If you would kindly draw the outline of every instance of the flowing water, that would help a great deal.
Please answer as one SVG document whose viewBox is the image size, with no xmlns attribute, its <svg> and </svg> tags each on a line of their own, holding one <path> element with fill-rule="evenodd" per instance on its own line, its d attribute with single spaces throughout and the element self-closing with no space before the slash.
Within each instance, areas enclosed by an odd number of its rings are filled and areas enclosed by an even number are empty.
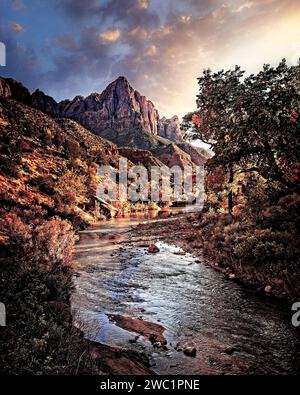
<svg viewBox="0 0 300 395">
<path fill-rule="evenodd" d="M 156 242 L 161 251 L 157 254 L 149 254 L 144 246 L 138 247 L 130 241 L 129 231 L 133 226 L 145 221 L 151 221 L 151 218 L 132 217 L 114 219 L 97 223 L 81 233 L 76 249 L 77 273 L 74 278 L 75 284 L 75 291 L 72 298 L 72 305 L 76 322 L 84 330 L 86 337 L 105 344 L 140 350 L 149 355 L 152 370 L 159 374 L 297 374 L 299 365 L 298 330 L 292 327 L 290 307 L 265 297 L 259 296 L 224 278 L 222 274 L 205 265 L 205 263 L 189 254 L 177 255 L 179 248 L 160 241 Z M 157 348 L 141 336 L 136 340 L 136 334 L 122 329 L 109 320 L 108 314 L 120 314 L 159 323 L 166 328 L 164 335 L 168 342 L 167 349 Z M 183 348 L 190 346 L 197 348 L 196 358 L 190 357 L 174 348 Z M 159 220 L 163 221 L 180 220 L 180 213 L 173 218 Z"/>
</svg>

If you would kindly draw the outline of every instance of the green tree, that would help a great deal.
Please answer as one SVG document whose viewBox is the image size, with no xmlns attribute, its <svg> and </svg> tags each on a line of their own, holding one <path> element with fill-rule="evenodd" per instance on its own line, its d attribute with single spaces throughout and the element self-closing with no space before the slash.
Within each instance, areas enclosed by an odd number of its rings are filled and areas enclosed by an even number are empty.
<svg viewBox="0 0 300 395">
<path fill-rule="evenodd" d="M 300 120 L 300 97 L 299 93 L 300 81 L 300 66 L 287 66 L 285 59 L 276 68 L 266 64 L 257 75 L 253 74 L 244 79 L 244 72 L 237 66 L 232 70 L 213 73 L 209 70 L 205 70 L 202 77 L 198 78 L 199 86 L 199 93 L 197 97 L 197 112 L 185 115 L 183 127 L 190 130 L 193 136 L 209 144 L 214 152 L 214 157 L 208 161 L 208 172 L 212 172 L 221 165 L 228 174 L 228 211 L 232 213 L 233 203 L 233 195 L 231 186 L 237 174 L 255 172 L 265 180 L 266 187 L 271 183 L 276 183 L 279 189 L 288 190 L 299 188 L 299 180 L 300 136 L 299 132 Z"/>
</svg>

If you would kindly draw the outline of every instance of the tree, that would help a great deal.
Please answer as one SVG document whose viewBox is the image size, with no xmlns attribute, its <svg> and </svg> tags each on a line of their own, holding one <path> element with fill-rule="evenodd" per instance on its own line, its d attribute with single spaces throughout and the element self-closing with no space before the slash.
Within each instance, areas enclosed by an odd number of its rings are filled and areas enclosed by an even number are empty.
<svg viewBox="0 0 300 395">
<path fill-rule="evenodd" d="M 87 196 L 86 176 L 78 174 L 69 169 L 59 178 L 55 188 L 56 194 L 55 199 L 59 201 L 55 202 L 58 204 L 60 202 L 70 210 L 71 210 L 76 206 L 82 205 L 88 202 Z"/>
<path fill-rule="evenodd" d="M 213 171 L 221 165 L 228 174 L 228 184 L 232 184 L 237 174 L 243 173 L 250 174 L 255 172 L 265 180 L 265 184 L 276 183 L 280 189 L 287 190 L 299 188 L 299 180 L 300 136 L 299 132 L 300 120 L 300 97 L 299 93 L 300 79 L 300 66 L 287 66 L 286 61 L 282 60 L 276 68 L 266 64 L 258 74 L 244 78 L 244 72 L 237 66 L 232 70 L 213 73 L 209 70 L 205 70 L 202 77 L 198 78 L 199 86 L 199 93 L 197 97 L 197 111 L 186 115 L 183 122 L 184 129 L 190 129 L 193 136 L 209 144 L 214 152 L 214 157 L 208 161 L 208 173 Z M 232 191 L 229 187 L 228 198 L 228 209 L 231 214 L 234 203 Z"/>
</svg>

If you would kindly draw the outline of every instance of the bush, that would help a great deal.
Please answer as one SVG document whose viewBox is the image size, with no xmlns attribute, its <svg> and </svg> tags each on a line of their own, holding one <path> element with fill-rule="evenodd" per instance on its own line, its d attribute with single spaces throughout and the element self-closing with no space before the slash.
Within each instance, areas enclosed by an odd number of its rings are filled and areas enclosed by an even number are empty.
<svg viewBox="0 0 300 395">
<path fill-rule="evenodd" d="M 86 345 L 80 332 L 73 327 L 69 301 L 72 288 L 72 265 L 71 256 L 75 238 L 72 227 L 69 222 L 56 217 L 45 220 L 40 219 L 39 224 L 28 224 L 14 213 L 9 213 L 1 218 L 0 224 L 2 231 L 0 242 L 0 283 L 7 285 L 0 288 L 0 300 L 6 305 L 8 321 L 8 326 L 2 329 L 0 344 L 1 351 L 0 358 L 0 374 L 69 374 L 82 373 L 93 373 L 93 367 L 89 356 L 85 354 Z M 81 359 L 82 365 L 77 364 Z"/>
<path fill-rule="evenodd" d="M 54 217 L 47 221 L 42 222 L 42 224 L 36 227 L 33 234 L 34 242 L 32 250 L 33 260 L 40 264 L 44 265 L 50 271 L 64 270 L 72 267 L 72 251 L 76 238 L 70 223 L 58 217 Z"/>
</svg>

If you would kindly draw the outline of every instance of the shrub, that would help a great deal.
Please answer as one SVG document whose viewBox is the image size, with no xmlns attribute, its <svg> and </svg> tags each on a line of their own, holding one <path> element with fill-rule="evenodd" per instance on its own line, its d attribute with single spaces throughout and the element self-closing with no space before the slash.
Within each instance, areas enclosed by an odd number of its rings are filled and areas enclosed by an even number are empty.
<svg viewBox="0 0 300 395">
<path fill-rule="evenodd" d="M 56 269 L 64 270 L 65 267 L 72 267 L 71 261 L 72 251 L 76 238 L 70 223 L 58 217 L 54 217 L 47 221 L 45 221 L 40 225 L 36 227 L 33 234 L 34 241 L 33 250 L 32 248 L 33 259 L 37 262 L 42 263 L 46 266 L 48 270 L 58 270 Z"/>
<path fill-rule="evenodd" d="M 8 326 L 2 329 L 0 344 L 1 351 L 0 358 L 0 374 L 71 374 L 78 373 L 79 366 L 77 361 L 81 360 L 80 372 L 92 373 L 93 369 L 89 356 L 85 354 L 86 346 L 79 331 L 72 327 L 72 322 L 69 304 L 69 300 L 72 287 L 71 277 L 72 273 L 71 255 L 75 237 L 70 223 L 57 217 L 39 221 L 36 225 L 29 225 L 14 213 L 9 213 L 1 218 L 1 227 L 3 236 L 0 240 L 0 283 L 6 285 L 0 288 L 0 300 L 6 305 L 8 321 Z"/>
</svg>

